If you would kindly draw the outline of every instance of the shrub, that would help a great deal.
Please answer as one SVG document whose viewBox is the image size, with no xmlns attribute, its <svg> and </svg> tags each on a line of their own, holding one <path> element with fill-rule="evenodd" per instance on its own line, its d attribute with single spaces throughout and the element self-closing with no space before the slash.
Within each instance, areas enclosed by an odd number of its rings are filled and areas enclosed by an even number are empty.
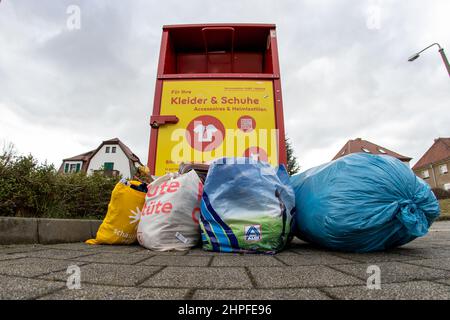
<svg viewBox="0 0 450 320">
<path fill-rule="evenodd" d="M 440 188 L 433 188 L 432 190 L 434 194 L 438 200 L 445 199 L 449 199 L 450 197 L 450 191 L 445 190 Z"/>
<path fill-rule="evenodd" d="M 0 215 L 8 216 L 33 217 L 78 218 L 103 218 L 106 213 L 112 190 L 121 177 L 107 177 L 99 173 L 87 176 L 83 173 L 65 174 L 58 174 L 54 166 L 46 163 L 39 163 L 32 155 L 24 156 L 18 156 L 10 146 L 0 154 Z"/>
</svg>

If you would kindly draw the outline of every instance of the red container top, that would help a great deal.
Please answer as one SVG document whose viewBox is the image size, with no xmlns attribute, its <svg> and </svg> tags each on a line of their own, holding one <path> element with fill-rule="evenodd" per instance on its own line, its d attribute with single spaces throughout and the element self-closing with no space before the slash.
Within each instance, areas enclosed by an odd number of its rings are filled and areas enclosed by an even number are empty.
<svg viewBox="0 0 450 320">
<path fill-rule="evenodd" d="M 279 78 L 279 71 L 277 50 L 270 39 L 275 38 L 275 24 L 195 24 L 193 25 L 169 25 L 163 26 L 163 33 L 158 73 L 159 79 L 176 78 L 211 77 L 237 77 L 260 78 Z"/>
</svg>

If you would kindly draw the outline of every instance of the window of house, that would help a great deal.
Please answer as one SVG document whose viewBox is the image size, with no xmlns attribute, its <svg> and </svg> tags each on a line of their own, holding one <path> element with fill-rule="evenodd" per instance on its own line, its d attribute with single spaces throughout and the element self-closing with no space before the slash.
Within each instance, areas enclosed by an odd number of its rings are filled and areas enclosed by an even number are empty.
<svg viewBox="0 0 450 320">
<path fill-rule="evenodd" d="M 110 171 L 114 170 L 114 163 L 112 162 L 105 162 L 104 165 L 104 170 L 106 171 Z"/>
<path fill-rule="evenodd" d="M 106 153 L 110 153 L 110 147 L 106 147 L 105 151 Z"/>
<path fill-rule="evenodd" d="M 65 163 L 64 166 L 64 173 L 75 173 L 80 172 L 81 168 L 81 163 Z"/>
<path fill-rule="evenodd" d="M 450 191 L 450 183 L 447 183 L 443 185 L 443 186 L 446 191 Z"/>
<path fill-rule="evenodd" d="M 386 151 L 384 149 L 380 148 L 378 148 L 378 151 L 383 154 L 386 154 Z"/>
<path fill-rule="evenodd" d="M 427 170 L 423 170 L 422 173 L 422 178 L 425 179 L 429 178 L 429 171 Z"/>
<path fill-rule="evenodd" d="M 364 151 L 366 153 L 371 153 L 370 150 L 369 150 L 366 148 L 363 147 L 361 148 L 363 152 Z"/>
<path fill-rule="evenodd" d="M 444 164 L 439 166 L 439 170 L 441 174 L 445 174 L 449 172 L 448 171 L 447 164 Z"/>
<path fill-rule="evenodd" d="M 111 150 L 112 153 L 116 153 L 116 147 L 112 147 Z"/>
</svg>

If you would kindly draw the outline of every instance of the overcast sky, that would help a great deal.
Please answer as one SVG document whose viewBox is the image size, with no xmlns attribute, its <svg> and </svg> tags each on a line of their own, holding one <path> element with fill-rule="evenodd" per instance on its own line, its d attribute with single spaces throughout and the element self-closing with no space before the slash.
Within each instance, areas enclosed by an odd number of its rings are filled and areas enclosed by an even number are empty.
<svg viewBox="0 0 450 320">
<path fill-rule="evenodd" d="M 241 22 L 276 23 L 278 37 L 286 129 L 303 170 L 330 160 L 348 139 L 361 137 L 412 158 L 413 165 L 433 142 L 436 137 L 450 136 L 450 80 L 435 46 L 414 62 L 408 62 L 407 57 L 434 42 L 439 42 L 450 53 L 450 1 L 342 0 L 203 1 L 71 0 L 2 0 L 0 4 L 0 143 L 13 142 L 20 153 L 31 153 L 42 161 L 46 159 L 58 167 L 62 159 L 96 148 L 102 140 L 118 137 L 146 163 L 150 130 L 148 124 L 152 106 L 162 24 Z M 81 29 L 72 31 L 67 26 L 67 7 L 77 5 L 81 11 Z"/>
</svg>

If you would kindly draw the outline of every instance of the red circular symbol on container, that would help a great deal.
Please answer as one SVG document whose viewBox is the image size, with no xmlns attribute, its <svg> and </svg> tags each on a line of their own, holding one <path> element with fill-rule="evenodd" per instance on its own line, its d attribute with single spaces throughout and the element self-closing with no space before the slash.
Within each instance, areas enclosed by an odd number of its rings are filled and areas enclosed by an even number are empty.
<svg viewBox="0 0 450 320">
<path fill-rule="evenodd" d="M 256 123 L 255 119 L 250 116 L 246 115 L 244 115 L 239 118 L 237 122 L 237 127 L 242 131 L 246 133 L 249 132 L 253 131 L 256 127 Z"/>
<path fill-rule="evenodd" d="M 247 157 L 253 159 L 251 160 L 259 161 L 268 162 L 268 156 L 266 151 L 262 148 L 254 146 L 247 149 L 244 153 L 244 157 Z"/>
<path fill-rule="evenodd" d="M 225 134 L 225 129 L 222 123 L 216 118 L 212 116 L 206 115 L 202 115 L 194 119 L 188 124 L 186 132 L 186 138 L 191 147 L 197 150 L 202 151 L 211 151 L 215 149 L 220 146 L 223 141 Z"/>
</svg>

